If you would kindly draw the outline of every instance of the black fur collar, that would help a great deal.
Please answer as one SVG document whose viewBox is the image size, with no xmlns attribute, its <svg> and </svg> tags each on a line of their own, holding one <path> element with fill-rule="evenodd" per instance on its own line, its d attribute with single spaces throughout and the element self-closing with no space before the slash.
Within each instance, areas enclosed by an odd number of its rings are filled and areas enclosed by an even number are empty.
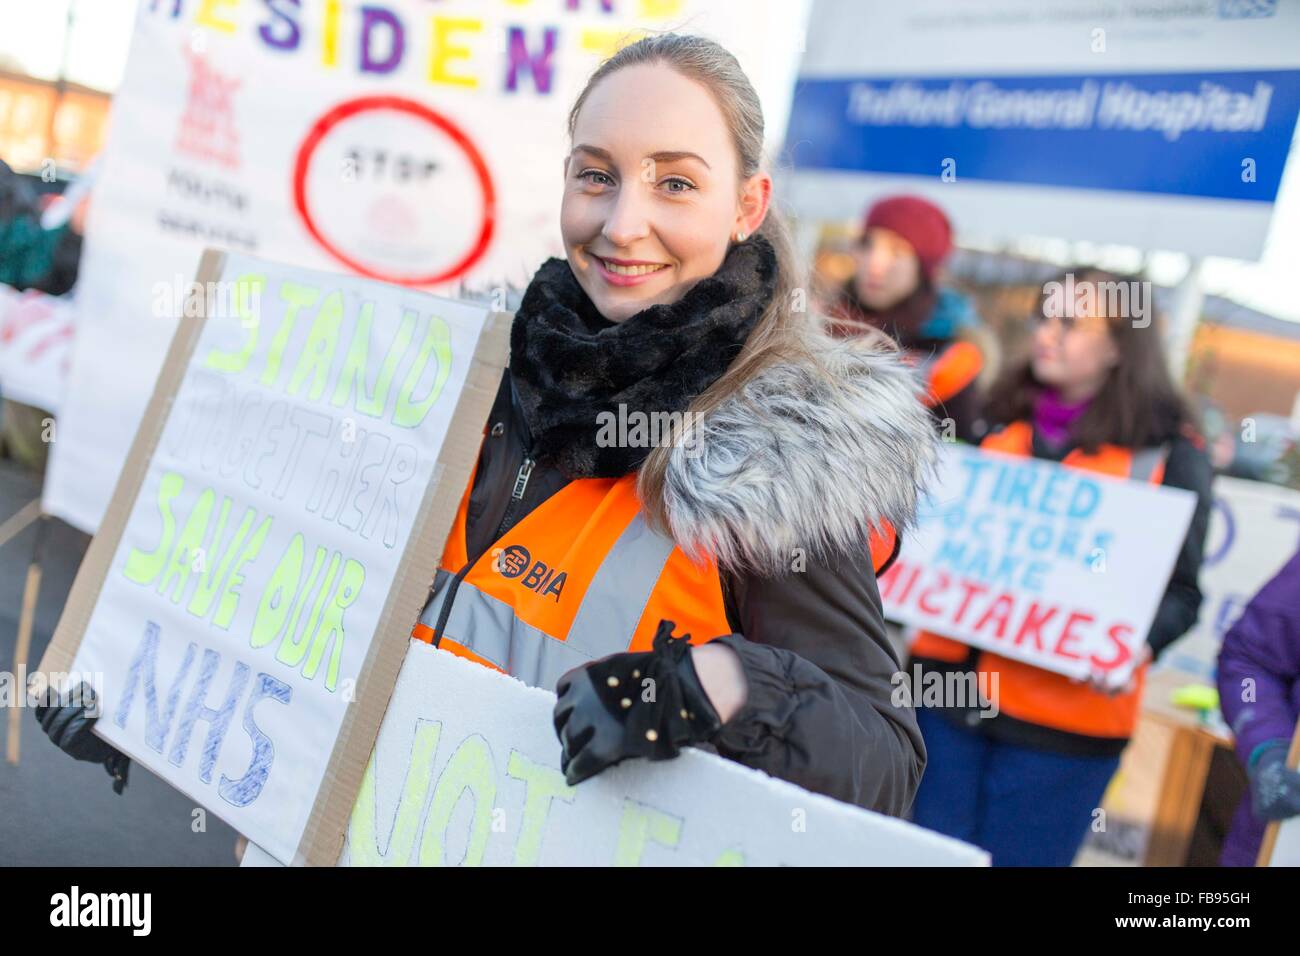
<svg viewBox="0 0 1300 956">
<path fill-rule="evenodd" d="M 645 416 L 682 411 L 732 364 L 774 293 L 777 268 L 775 252 L 767 238 L 757 235 L 733 246 L 715 274 L 698 282 L 678 301 L 670 305 L 654 305 L 620 323 L 611 323 L 599 314 L 564 259 L 551 258 L 541 266 L 527 288 L 512 325 L 510 371 L 534 442 L 533 457 L 553 463 L 569 477 L 619 477 L 639 467 L 651 449 L 646 446 L 626 447 L 598 439 L 606 412 L 618 419 L 637 411 Z"/>
</svg>

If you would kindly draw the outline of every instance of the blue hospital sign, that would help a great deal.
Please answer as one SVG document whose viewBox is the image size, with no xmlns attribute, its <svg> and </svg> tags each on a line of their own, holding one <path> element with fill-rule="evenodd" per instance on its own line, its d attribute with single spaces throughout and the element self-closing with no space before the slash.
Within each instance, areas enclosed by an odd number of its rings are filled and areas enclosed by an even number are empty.
<svg viewBox="0 0 1300 956">
<path fill-rule="evenodd" d="M 1276 196 L 1300 105 L 1300 70 L 1207 73 L 1203 72 L 1111 75 L 817 78 L 800 81 L 786 139 L 798 168 L 942 177 L 945 159 L 952 159 L 955 179 L 1126 191 L 1271 203 Z"/>
<path fill-rule="evenodd" d="M 871 202 L 889 193 L 910 192 L 941 204 L 963 235 L 997 241 L 1027 234 L 1250 259 L 1259 257 L 1284 177 L 1300 111 L 1300 3 L 1150 1 L 1139 4 L 1090 5 L 1060 0 L 814 0 L 785 139 L 785 200 L 797 215 L 809 221 L 855 219 Z"/>
</svg>

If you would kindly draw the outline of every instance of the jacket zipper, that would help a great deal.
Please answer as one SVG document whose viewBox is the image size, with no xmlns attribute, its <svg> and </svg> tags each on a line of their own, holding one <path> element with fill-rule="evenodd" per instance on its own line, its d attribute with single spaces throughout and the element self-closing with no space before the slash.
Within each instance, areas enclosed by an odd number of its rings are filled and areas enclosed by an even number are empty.
<svg viewBox="0 0 1300 956">
<path fill-rule="evenodd" d="M 533 457 L 534 450 L 529 448 L 517 473 L 511 497 L 501 521 L 492 540 L 499 540 L 513 525 L 512 519 L 524 497 L 532 472 L 536 463 Z M 461 582 L 472 567 L 474 562 L 469 562 L 458 571 L 449 584 L 447 594 L 442 604 L 432 638 L 433 646 L 438 647 L 451 610 L 455 596 Z"/>
<path fill-rule="evenodd" d="M 511 520 L 524 496 L 536 461 L 531 457 L 532 449 L 526 455 L 517 473 L 511 497 L 501 522 L 492 540 L 499 540 L 513 524 Z"/>
</svg>

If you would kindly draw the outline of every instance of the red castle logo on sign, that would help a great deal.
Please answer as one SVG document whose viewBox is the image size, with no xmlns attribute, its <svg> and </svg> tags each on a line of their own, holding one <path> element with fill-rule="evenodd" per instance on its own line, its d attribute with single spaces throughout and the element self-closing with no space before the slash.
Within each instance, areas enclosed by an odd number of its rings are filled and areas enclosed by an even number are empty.
<svg viewBox="0 0 1300 956">
<path fill-rule="evenodd" d="M 203 55 L 186 47 L 185 55 L 190 65 L 190 79 L 185 110 L 181 118 L 175 145 L 176 151 L 232 169 L 240 167 L 239 136 L 234 119 L 233 98 L 242 81 L 235 77 L 224 74 L 211 65 Z"/>
</svg>

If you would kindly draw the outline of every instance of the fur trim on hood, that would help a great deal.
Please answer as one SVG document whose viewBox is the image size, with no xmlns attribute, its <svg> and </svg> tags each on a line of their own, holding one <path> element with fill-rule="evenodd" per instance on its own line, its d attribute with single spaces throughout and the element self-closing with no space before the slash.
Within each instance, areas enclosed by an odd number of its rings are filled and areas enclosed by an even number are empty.
<svg viewBox="0 0 1300 956">
<path fill-rule="evenodd" d="M 799 550 L 810 559 L 865 550 L 870 531 L 886 522 L 901 532 L 913 523 L 919 494 L 937 459 L 937 437 L 932 418 L 920 399 L 924 384 L 898 354 L 861 339 L 832 340 L 818 336 L 812 348 L 817 361 L 783 362 L 767 367 L 691 428 L 670 455 L 664 486 L 664 509 L 673 539 L 689 555 L 712 557 L 723 568 L 775 576 L 790 572 Z"/>
</svg>

